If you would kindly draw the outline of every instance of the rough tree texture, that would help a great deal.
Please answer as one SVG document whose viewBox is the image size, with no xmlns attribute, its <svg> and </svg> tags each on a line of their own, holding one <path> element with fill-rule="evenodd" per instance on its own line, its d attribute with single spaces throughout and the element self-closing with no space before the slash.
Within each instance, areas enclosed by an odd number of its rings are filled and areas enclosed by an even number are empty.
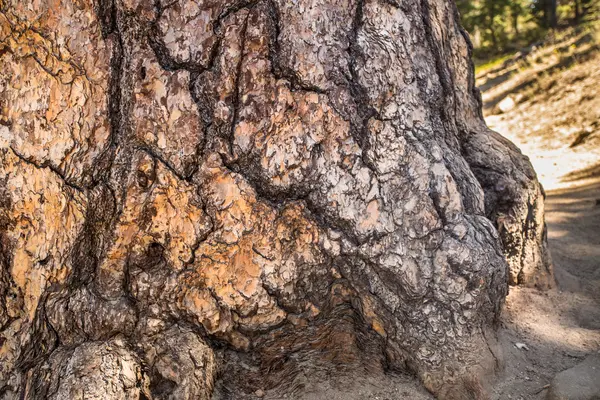
<svg viewBox="0 0 600 400">
<path fill-rule="evenodd" d="M 470 45 L 459 25 L 454 5 L 443 0 L 96 0 L 0 0 L 0 397 L 6 399 L 209 399 L 218 373 L 241 393 L 248 386 L 290 388 L 306 365 L 366 365 L 375 370 L 413 371 L 429 390 L 444 398 L 463 398 L 496 369 L 493 328 L 507 290 L 507 281 L 544 287 L 553 283 L 544 237 L 543 194 L 528 160 L 511 144 L 484 126 L 469 60 Z"/>
</svg>

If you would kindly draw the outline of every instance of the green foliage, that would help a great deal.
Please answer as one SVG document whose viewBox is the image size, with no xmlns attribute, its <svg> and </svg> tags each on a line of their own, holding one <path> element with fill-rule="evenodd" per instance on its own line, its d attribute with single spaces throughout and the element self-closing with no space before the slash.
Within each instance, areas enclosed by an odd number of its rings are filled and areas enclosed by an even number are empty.
<svg viewBox="0 0 600 400">
<path fill-rule="evenodd" d="M 512 55 L 507 54 L 491 58 L 485 61 L 475 60 L 475 73 L 477 74 L 481 71 L 486 71 L 500 66 L 509 59 L 510 59 Z"/>
<path fill-rule="evenodd" d="M 528 46 L 544 38 L 549 30 L 554 30 L 567 25 L 583 23 L 587 20 L 595 18 L 600 0 L 456 0 L 457 6 L 460 12 L 463 26 L 470 33 L 475 49 L 475 57 L 479 59 L 490 59 Z"/>
</svg>

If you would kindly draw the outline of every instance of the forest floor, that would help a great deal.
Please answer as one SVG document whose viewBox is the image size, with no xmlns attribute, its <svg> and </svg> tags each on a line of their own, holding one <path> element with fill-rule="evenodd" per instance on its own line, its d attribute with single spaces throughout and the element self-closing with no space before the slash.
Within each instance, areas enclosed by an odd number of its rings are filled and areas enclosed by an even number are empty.
<svg viewBox="0 0 600 400">
<path fill-rule="evenodd" d="M 503 313 L 499 337 L 504 367 L 500 372 L 491 394 L 492 400 L 542 400 L 546 398 L 548 387 L 555 375 L 580 363 L 589 355 L 600 350 L 600 30 L 589 29 L 579 33 L 571 31 L 551 44 L 518 55 L 486 71 L 478 71 L 478 84 L 481 90 L 487 124 L 514 142 L 529 156 L 546 191 L 546 219 L 549 231 L 549 245 L 553 260 L 557 282 L 557 287 L 549 291 L 511 287 Z M 312 377 L 300 396 L 268 391 L 257 396 L 266 399 L 292 398 L 306 400 L 389 400 L 404 399 L 417 400 L 434 399 L 414 378 L 394 375 L 374 376 L 358 371 L 335 379 Z"/>
<path fill-rule="evenodd" d="M 600 32 L 597 28 L 578 33 L 572 32 L 551 45 L 540 48 L 492 70 L 478 72 L 478 84 L 482 91 L 485 118 L 489 126 L 515 143 L 530 159 L 546 192 L 546 217 L 550 250 L 553 260 L 557 283 L 556 289 L 544 292 L 533 289 L 511 288 L 504 311 L 500 339 L 504 349 L 506 366 L 494 391 L 493 399 L 545 399 L 548 384 L 557 373 L 581 363 L 586 356 L 600 350 Z M 529 350 L 518 350 L 514 343 L 524 343 Z"/>
</svg>

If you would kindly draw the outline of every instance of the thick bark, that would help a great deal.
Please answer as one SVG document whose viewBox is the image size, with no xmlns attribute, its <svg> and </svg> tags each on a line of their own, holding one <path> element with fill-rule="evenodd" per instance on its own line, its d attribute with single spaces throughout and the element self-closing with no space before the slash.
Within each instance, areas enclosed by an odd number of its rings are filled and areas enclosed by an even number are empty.
<svg viewBox="0 0 600 400">
<path fill-rule="evenodd" d="M 545 247 L 542 192 L 529 162 L 513 145 L 486 128 L 474 84 L 468 39 L 458 24 L 455 7 L 447 1 L 226 0 L 203 1 L 79 0 L 0 1 L 1 124 L 0 134 L 0 395 L 4 398 L 209 399 L 218 371 L 234 390 L 254 390 L 248 382 L 287 390 L 308 364 L 339 369 L 362 364 L 381 371 L 398 369 L 416 373 L 428 389 L 445 399 L 472 396 L 498 366 L 493 344 L 495 326 L 509 282 L 545 285 L 553 280 Z"/>
</svg>

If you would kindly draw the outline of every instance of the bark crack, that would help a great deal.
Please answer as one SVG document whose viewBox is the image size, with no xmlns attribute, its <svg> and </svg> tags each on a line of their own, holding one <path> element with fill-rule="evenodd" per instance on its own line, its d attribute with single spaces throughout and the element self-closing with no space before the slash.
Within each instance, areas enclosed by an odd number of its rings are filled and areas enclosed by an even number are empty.
<svg viewBox="0 0 600 400">
<path fill-rule="evenodd" d="M 9 148 L 15 156 L 25 163 L 34 167 L 37 169 L 47 169 L 51 171 L 60 178 L 61 181 L 67 186 L 76 191 L 81 193 L 85 193 L 85 188 L 74 183 L 69 181 L 69 180 L 62 171 L 54 166 L 48 161 L 42 163 L 38 163 L 33 161 L 33 157 L 27 157 L 21 154 L 11 146 L 7 147 Z"/>
</svg>

